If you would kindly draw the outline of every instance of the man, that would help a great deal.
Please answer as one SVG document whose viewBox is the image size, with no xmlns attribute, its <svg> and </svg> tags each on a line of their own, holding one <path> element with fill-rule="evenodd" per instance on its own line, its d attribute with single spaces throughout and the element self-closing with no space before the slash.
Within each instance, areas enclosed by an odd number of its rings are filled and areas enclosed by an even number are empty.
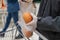
<svg viewBox="0 0 60 40">
<path fill-rule="evenodd" d="M 21 28 L 18 24 L 17 21 L 18 21 L 18 17 L 19 5 L 18 0 L 7 0 L 7 8 L 8 14 L 5 25 L 4 29 L 0 32 L 0 37 L 4 37 L 5 33 L 2 33 L 6 31 L 9 26 L 11 19 L 12 17 L 14 21 L 14 23 L 15 23 L 18 30 L 22 35 Z M 20 38 L 24 38 L 19 34 L 21 36 L 19 36 L 15 38 L 17 39 L 19 37 Z"/>
<path fill-rule="evenodd" d="M 37 30 L 49 40 L 60 40 L 60 0 L 41 0 L 39 11 L 37 16 L 40 17 L 42 17 L 41 21 L 40 19 L 38 19 L 37 24 Z"/>
</svg>

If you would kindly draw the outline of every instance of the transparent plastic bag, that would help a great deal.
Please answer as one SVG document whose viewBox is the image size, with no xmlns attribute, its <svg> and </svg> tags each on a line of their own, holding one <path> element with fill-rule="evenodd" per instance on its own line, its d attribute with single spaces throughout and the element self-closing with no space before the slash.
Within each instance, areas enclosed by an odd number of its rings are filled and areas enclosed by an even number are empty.
<svg viewBox="0 0 60 40">
<path fill-rule="evenodd" d="M 35 9 L 36 9 L 35 7 L 34 9 L 33 0 L 31 0 L 29 3 L 25 2 L 20 2 L 20 10 L 23 14 L 23 12 L 28 12 L 26 11 L 33 13 L 35 13 Z"/>
<path fill-rule="evenodd" d="M 25 2 L 22 2 L 20 3 L 20 13 L 19 14 L 20 14 L 20 17 L 19 17 L 19 22 L 18 22 L 22 29 L 23 34 L 25 35 L 28 39 L 30 36 L 32 36 L 34 30 L 36 29 L 36 26 L 33 24 L 33 25 L 28 25 L 25 22 L 22 16 L 24 12 L 30 12 L 31 14 L 33 14 L 32 16 L 34 15 L 35 12 L 36 12 L 34 7 L 33 7 L 32 1 L 28 3 Z M 34 21 L 31 22 L 31 23 L 33 22 L 34 23 Z M 34 25 L 34 26 L 33 26 Z M 29 34 L 29 35 L 28 35 Z"/>
</svg>

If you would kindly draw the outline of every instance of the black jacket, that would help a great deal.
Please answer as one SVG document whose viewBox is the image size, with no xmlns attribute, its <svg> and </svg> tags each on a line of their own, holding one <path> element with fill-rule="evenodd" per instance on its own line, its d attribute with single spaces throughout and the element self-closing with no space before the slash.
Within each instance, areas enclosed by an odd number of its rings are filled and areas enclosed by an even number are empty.
<svg viewBox="0 0 60 40">
<path fill-rule="evenodd" d="M 60 0 L 41 0 L 40 7 L 39 7 L 39 11 L 37 15 L 38 17 L 42 17 L 42 19 L 37 21 L 37 30 L 41 31 L 41 30 L 45 30 L 45 31 L 55 31 L 55 32 L 60 32 L 60 21 L 59 21 L 60 20 Z M 57 19 L 58 18 L 59 20 L 57 20 L 58 21 L 54 20 L 54 19 Z M 44 22 L 41 22 L 41 21 L 44 21 Z M 54 21 L 52 21 L 53 19 Z M 55 21 L 56 21 L 56 22 Z"/>
</svg>

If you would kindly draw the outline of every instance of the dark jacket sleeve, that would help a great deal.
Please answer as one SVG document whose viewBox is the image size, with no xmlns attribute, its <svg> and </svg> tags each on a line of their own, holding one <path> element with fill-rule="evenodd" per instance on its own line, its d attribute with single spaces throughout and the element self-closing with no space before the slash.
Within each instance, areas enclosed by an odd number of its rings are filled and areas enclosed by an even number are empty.
<svg viewBox="0 0 60 40">
<path fill-rule="evenodd" d="M 60 26 L 57 26 L 58 24 L 60 24 L 60 21 L 57 21 L 60 20 L 60 11 L 59 11 L 60 10 L 60 7 L 59 4 L 60 4 L 60 0 L 41 0 L 41 4 L 40 4 L 40 7 L 37 15 L 38 17 L 42 17 L 43 18 L 37 21 L 37 30 L 41 31 L 41 30 L 45 30 L 45 31 L 55 31 L 55 32 L 60 32 Z M 57 16 L 59 16 L 58 18 Z M 59 19 L 57 20 L 57 19 Z M 53 21 L 54 20 L 54 21 Z M 58 23 L 59 22 L 59 23 Z"/>
<path fill-rule="evenodd" d="M 37 30 L 38 30 L 42 31 L 40 30 L 45 31 L 55 31 L 53 32 L 57 31 L 55 32 L 60 32 L 60 26 L 59 28 L 60 24 L 59 26 L 60 22 L 59 19 L 60 21 L 60 16 L 59 16 L 57 21 L 57 16 L 54 20 L 51 16 L 47 16 L 47 17 L 39 19 L 38 18 L 37 26 Z"/>
</svg>

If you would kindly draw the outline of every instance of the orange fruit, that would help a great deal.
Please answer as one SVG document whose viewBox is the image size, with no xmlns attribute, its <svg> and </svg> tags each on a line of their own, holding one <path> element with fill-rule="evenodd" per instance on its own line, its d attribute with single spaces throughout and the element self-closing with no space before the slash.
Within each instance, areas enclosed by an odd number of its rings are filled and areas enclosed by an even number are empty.
<svg viewBox="0 0 60 40">
<path fill-rule="evenodd" d="M 22 30 L 24 35 L 28 38 L 32 36 L 33 34 L 33 32 L 29 31 L 25 28 L 22 29 L 24 30 Z"/>
<path fill-rule="evenodd" d="M 24 12 L 23 14 L 23 18 L 26 24 L 27 23 L 28 23 L 32 21 L 33 19 L 33 18 L 30 13 L 31 12 Z"/>
</svg>

